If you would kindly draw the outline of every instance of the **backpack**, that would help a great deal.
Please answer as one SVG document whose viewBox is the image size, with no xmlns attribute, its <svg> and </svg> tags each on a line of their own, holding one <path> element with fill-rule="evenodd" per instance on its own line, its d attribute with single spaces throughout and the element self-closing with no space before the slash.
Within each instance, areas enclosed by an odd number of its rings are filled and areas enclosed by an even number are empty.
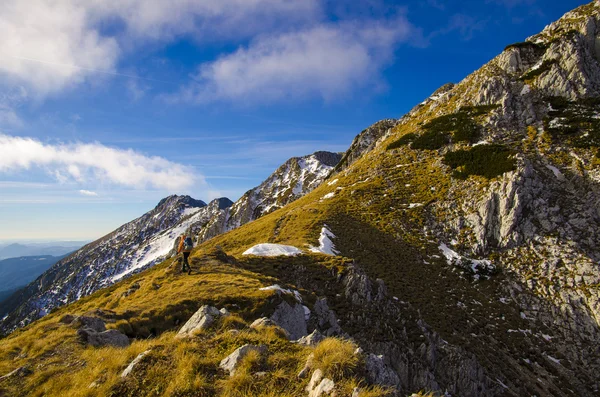
<svg viewBox="0 0 600 397">
<path fill-rule="evenodd" d="M 188 237 L 185 238 L 183 246 L 183 251 L 186 252 L 191 252 L 193 247 L 193 242 L 192 238 L 188 236 Z"/>
</svg>

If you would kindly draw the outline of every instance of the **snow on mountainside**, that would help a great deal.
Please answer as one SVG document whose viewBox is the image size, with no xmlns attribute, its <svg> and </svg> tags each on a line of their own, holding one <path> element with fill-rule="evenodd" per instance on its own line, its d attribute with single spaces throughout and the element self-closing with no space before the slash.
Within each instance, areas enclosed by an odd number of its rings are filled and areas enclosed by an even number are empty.
<svg viewBox="0 0 600 397">
<path fill-rule="evenodd" d="M 122 226 L 110 234 L 84 247 L 55 265 L 36 280 L 6 302 L 7 312 L 12 312 L 0 325 L 1 332 L 9 332 L 47 314 L 52 309 L 72 302 L 161 262 L 175 253 L 176 239 L 183 232 L 196 236 L 202 241 L 237 227 L 285 205 L 311 191 L 320 185 L 340 159 L 340 154 L 325 152 L 317 152 L 311 155 L 290 159 L 280 167 L 259 186 L 249 191 L 235 203 L 226 198 L 215 199 L 208 204 L 187 196 L 171 196 L 164 199 L 151 211 L 139 218 Z"/>
<path fill-rule="evenodd" d="M 321 151 L 308 156 L 292 158 L 281 166 L 261 184 L 247 192 L 229 208 L 213 219 L 198 234 L 199 241 L 205 241 L 215 236 L 238 227 L 282 207 L 303 196 L 318 187 L 332 171 L 342 158 L 341 154 Z"/>
<path fill-rule="evenodd" d="M 160 201 L 155 208 L 141 217 L 122 226 L 108 235 L 85 246 L 53 266 L 18 294 L 4 303 L 13 312 L 1 323 L 4 332 L 26 324 L 48 313 L 51 309 L 74 301 L 99 289 L 110 285 L 126 276 L 147 268 L 165 259 L 171 251 L 174 239 L 192 223 L 212 216 L 205 203 L 187 196 L 170 196 Z"/>
</svg>

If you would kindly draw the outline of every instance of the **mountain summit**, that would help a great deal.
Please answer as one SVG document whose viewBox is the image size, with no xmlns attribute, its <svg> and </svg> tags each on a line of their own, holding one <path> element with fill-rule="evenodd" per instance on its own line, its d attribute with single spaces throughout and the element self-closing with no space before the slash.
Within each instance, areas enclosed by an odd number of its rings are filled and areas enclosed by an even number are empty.
<svg viewBox="0 0 600 397">
<path fill-rule="evenodd" d="M 348 396 L 405 396 L 423 389 L 450 396 L 597 396 L 600 390 L 600 236 L 600 123 L 600 2 L 594 2 L 574 10 L 524 42 L 510 45 L 498 56 L 458 84 L 445 85 L 399 120 L 383 120 L 362 132 L 336 165 L 320 156 L 291 160 L 260 186 L 198 228 L 201 241 L 211 236 L 191 254 L 192 275 L 179 274 L 173 257 L 59 310 L 3 339 L 0 366 L 3 393 L 60 395 L 71 391 L 89 395 Z M 316 162 L 328 162 L 314 184 L 308 174 Z M 195 213 L 206 207 L 185 209 Z M 208 227 L 219 232 L 203 234 Z"/>
</svg>

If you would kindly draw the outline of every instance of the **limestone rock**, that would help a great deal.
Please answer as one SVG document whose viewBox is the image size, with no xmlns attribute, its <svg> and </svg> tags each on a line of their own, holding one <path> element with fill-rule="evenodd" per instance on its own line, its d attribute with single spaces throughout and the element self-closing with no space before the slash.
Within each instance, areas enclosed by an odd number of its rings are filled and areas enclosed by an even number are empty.
<svg viewBox="0 0 600 397">
<path fill-rule="evenodd" d="M 376 355 L 371 353 L 366 356 L 366 367 L 370 383 L 386 386 L 396 386 L 401 381 L 395 371 L 386 364 L 383 355 Z"/>
<path fill-rule="evenodd" d="M 268 326 L 278 326 L 278 324 L 274 321 L 268 318 L 264 317 L 263 317 L 255 320 L 254 320 L 250 326 L 250 328 L 255 329 Z"/>
<path fill-rule="evenodd" d="M 319 298 L 315 303 L 312 313 L 311 320 L 314 318 L 315 323 L 314 325 L 316 329 L 317 329 L 326 336 L 331 336 L 341 334 L 342 330 L 339 325 L 337 318 L 335 314 L 328 306 L 326 298 Z"/>
<path fill-rule="evenodd" d="M 335 384 L 332 379 L 324 378 L 321 370 L 317 369 L 313 374 L 309 383 L 306 389 L 308 393 L 308 397 L 318 397 L 330 394 L 334 390 Z"/>
<path fill-rule="evenodd" d="M 176 338 L 185 338 L 192 337 L 196 331 L 208 328 L 214 323 L 215 319 L 223 314 L 216 308 L 208 305 L 203 305 L 205 306 L 200 307 L 196 313 L 188 320 L 180 330 L 176 336 Z"/>
<path fill-rule="evenodd" d="M 320 342 L 325 339 L 325 336 L 321 334 L 318 330 L 314 330 L 311 334 L 303 337 L 297 340 L 297 343 L 308 346 L 314 347 Z"/>
<path fill-rule="evenodd" d="M 138 355 L 126 368 L 122 373 L 121 376 L 122 378 L 126 377 L 132 372 L 134 368 L 150 351 L 151 350 L 146 350 Z"/>
<path fill-rule="evenodd" d="M 79 328 L 85 328 L 90 329 L 96 332 L 101 332 L 106 331 L 105 322 L 101 319 L 96 317 L 82 316 L 78 316 L 72 321 L 71 325 L 77 326 Z"/>
<path fill-rule="evenodd" d="M 271 316 L 271 320 L 288 332 L 292 340 L 296 340 L 308 334 L 307 329 L 307 325 L 305 315 L 304 306 L 300 304 L 296 304 L 292 306 L 285 301 L 282 301 Z"/>
<path fill-rule="evenodd" d="M 232 377 L 235 373 L 236 368 L 241 360 L 251 351 L 257 351 L 261 354 L 263 354 L 267 351 L 267 347 L 263 345 L 258 346 L 254 345 L 247 344 L 240 347 L 220 362 L 219 367 L 230 374 Z"/>
<path fill-rule="evenodd" d="M 128 337 L 117 330 L 113 329 L 101 332 L 98 332 L 90 328 L 80 328 L 77 333 L 81 341 L 95 347 L 109 346 L 120 347 L 127 347 L 130 343 Z"/>
</svg>

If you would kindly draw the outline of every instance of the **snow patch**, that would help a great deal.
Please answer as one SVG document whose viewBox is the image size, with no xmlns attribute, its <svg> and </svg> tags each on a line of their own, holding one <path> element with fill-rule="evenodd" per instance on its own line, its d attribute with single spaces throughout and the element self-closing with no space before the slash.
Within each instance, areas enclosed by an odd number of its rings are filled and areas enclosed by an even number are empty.
<svg viewBox="0 0 600 397">
<path fill-rule="evenodd" d="M 262 243 L 264 244 L 259 244 L 252 247 L 243 252 L 243 255 L 247 255 L 266 256 L 270 257 L 275 256 L 293 256 L 297 255 L 302 254 L 301 250 L 293 246 L 284 245 L 268 243 Z"/>
<path fill-rule="evenodd" d="M 445 257 L 448 264 L 459 267 L 471 274 L 475 280 L 479 280 L 480 278 L 487 279 L 491 276 L 491 273 L 495 270 L 495 266 L 488 260 L 483 259 L 481 260 L 473 259 L 462 256 L 455 251 L 451 249 L 445 244 L 441 243 L 438 248 L 440 249 Z"/>
<path fill-rule="evenodd" d="M 295 290 L 288 289 L 282 288 L 279 284 L 275 284 L 270 286 L 259 288 L 260 291 L 276 291 L 279 293 L 283 293 L 285 294 L 294 296 L 295 298 L 298 302 L 302 302 L 302 298 L 299 292 Z M 305 312 L 306 314 L 306 309 Z"/>
<path fill-rule="evenodd" d="M 331 186 L 337 183 L 338 181 L 338 179 L 334 179 L 334 180 L 327 183 L 328 186 Z"/>
<path fill-rule="evenodd" d="M 339 255 L 339 251 L 336 249 L 332 239 L 336 237 L 328 228 L 325 224 L 321 230 L 319 241 L 319 247 L 310 246 L 309 249 L 311 252 L 322 253 L 328 255 Z"/>
<path fill-rule="evenodd" d="M 424 205 L 423 203 L 410 203 L 408 207 L 410 209 L 420 207 Z"/>
</svg>

